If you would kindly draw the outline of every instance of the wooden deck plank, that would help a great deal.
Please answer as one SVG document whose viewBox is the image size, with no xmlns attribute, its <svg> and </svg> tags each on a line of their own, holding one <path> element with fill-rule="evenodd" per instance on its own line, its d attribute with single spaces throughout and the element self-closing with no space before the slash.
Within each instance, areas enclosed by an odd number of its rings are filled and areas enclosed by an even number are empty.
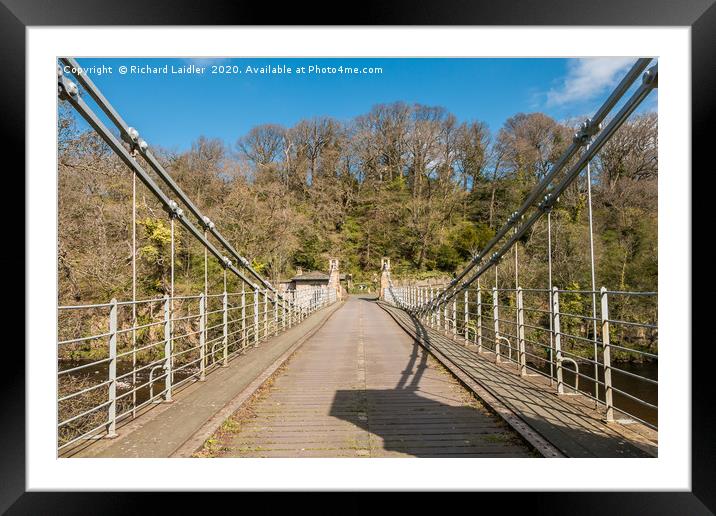
<svg viewBox="0 0 716 516">
<path fill-rule="evenodd" d="M 528 457 L 537 455 L 513 430 L 475 398 L 450 374 L 395 323 L 391 317 L 372 301 L 353 297 L 301 349 L 274 380 L 263 396 L 240 410 L 217 436 L 212 456 L 235 457 L 505 457 Z"/>
<path fill-rule="evenodd" d="M 496 363 L 494 354 L 489 352 L 478 354 L 475 349 L 469 349 L 462 339 L 455 340 L 425 325 L 404 311 L 385 304 L 381 304 L 409 334 L 421 338 L 426 349 L 432 349 L 445 357 L 456 367 L 486 389 L 531 427 L 567 456 L 574 457 L 648 457 L 656 455 L 656 440 L 644 437 L 650 433 L 646 429 L 636 432 L 617 423 L 606 423 L 602 412 L 596 409 L 582 396 L 558 396 L 548 380 L 541 376 L 520 377 L 515 366 L 504 362 Z"/>
</svg>

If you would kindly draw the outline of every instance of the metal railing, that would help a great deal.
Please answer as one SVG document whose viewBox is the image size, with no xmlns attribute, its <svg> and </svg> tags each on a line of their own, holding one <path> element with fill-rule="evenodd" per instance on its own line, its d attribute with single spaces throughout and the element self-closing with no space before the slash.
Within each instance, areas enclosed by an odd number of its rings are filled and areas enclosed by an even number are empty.
<svg viewBox="0 0 716 516">
<path fill-rule="evenodd" d="M 268 289 L 179 296 L 133 301 L 120 301 L 113 299 L 109 303 L 58 307 L 59 336 L 58 343 L 58 449 L 60 453 L 87 439 L 117 436 L 117 422 L 136 416 L 138 411 L 152 403 L 171 402 L 175 389 L 189 382 L 205 380 L 207 374 L 218 367 L 227 366 L 231 358 L 269 338 L 294 327 L 316 311 L 335 302 L 338 296 L 334 288 L 311 287 L 283 293 L 291 303 L 280 303 Z"/>
<path fill-rule="evenodd" d="M 496 361 L 515 362 L 521 375 L 527 375 L 529 371 L 547 376 L 560 394 L 565 394 L 566 379 L 573 378 L 568 387 L 594 399 L 596 407 L 604 407 L 608 422 L 614 419 L 617 411 L 656 429 L 658 416 L 657 395 L 658 378 L 657 323 L 657 294 L 653 292 L 633 292 L 597 290 L 590 162 L 649 94 L 658 87 L 658 64 L 649 67 L 652 58 L 642 58 L 637 60 L 594 115 L 583 123 L 569 146 L 490 240 L 445 287 L 395 286 L 390 282 L 384 299 L 407 310 L 424 323 L 454 338 L 462 337 L 466 343 L 474 344 L 478 353 L 491 352 Z M 586 172 L 589 242 L 590 290 L 561 290 L 553 285 L 552 210 L 568 187 L 577 181 L 582 171 Z M 518 252 L 521 238 L 542 219 L 546 222 L 547 244 L 546 254 L 547 284 L 543 289 L 521 288 Z M 510 251 L 514 252 L 514 289 L 498 288 L 498 266 Z M 495 273 L 494 287 L 481 289 L 480 282 L 489 270 Z M 633 85 L 636 90 L 621 102 Z M 575 367 L 565 369 L 565 361 Z M 641 84 L 635 84 L 641 74 Z M 617 113 L 609 115 L 618 106 Z"/>
<path fill-rule="evenodd" d="M 337 293 L 333 288 L 320 287 L 280 292 L 222 235 L 215 223 L 190 199 L 153 154 L 150 146 L 134 127 L 130 127 L 73 58 L 60 58 L 57 68 L 58 97 L 69 103 L 125 165 L 132 176 L 132 239 L 132 300 L 98 304 L 58 307 L 58 447 L 60 452 L 85 439 L 116 435 L 117 422 L 137 415 L 137 411 L 152 403 L 171 400 L 174 389 L 190 381 L 201 380 L 215 367 L 226 366 L 231 357 L 271 336 L 295 326 L 313 312 L 335 301 Z M 150 196 L 167 212 L 170 228 L 168 280 L 163 298 L 138 300 L 137 180 L 145 186 Z M 178 296 L 175 291 L 176 232 L 181 228 L 203 251 L 203 294 Z M 223 282 L 223 293 L 209 295 L 209 259 L 217 261 Z"/>
<path fill-rule="evenodd" d="M 529 289 L 479 288 L 465 289 L 461 295 L 433 307 L 428 311 L 420 310 L 425 301 L 435 297 L 434 288 L 417 286 L 391 287 L 386 294 L 386 300 L 418 317 L 424 324 L 450 337 L 471 345 L 477 354 L 488 354 L 497 362 L 505 361 L 515 365 L 519 375 L 539 374 L 548 378 L 559 394 L 578 393 L 592 399 L 603 410 L 607 421 L 614 421 L 617 412 L 656 430 L 658 426 L 658 344 L 657 293 L 598 290 Z M 597 299 L 596 335 L 594 330 L 591 301 Z M 565 367 L 565 362 L 572 364 L 571 368 Z"/>
</svg>

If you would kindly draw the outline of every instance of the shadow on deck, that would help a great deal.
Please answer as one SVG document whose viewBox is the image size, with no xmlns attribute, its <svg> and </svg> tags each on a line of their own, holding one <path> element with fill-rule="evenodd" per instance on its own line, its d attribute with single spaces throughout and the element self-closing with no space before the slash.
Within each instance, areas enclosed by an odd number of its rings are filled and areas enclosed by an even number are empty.
<svg viewBox="0 0 716 516">
<path fill-rule="evenodd" d="M 336 392 L 329 415 L 353 424 L 371 434 L 372 449 L 379 449 L 382 455 L 408 455 L 416 457 L 525 457 L 536 456 L 515 433 L 490 414 L 486 414 L 471 406 L 455 406 L 429 398 L 410 388 L 394 388 L 396 389 L 341 390 Z"/>
<path fill-rule="evenodd" d="M 505 407 L 567 457 L 656 457 L 657 449 L 655 434 L 651 440 L 646 429 L 631 429 L 618 423 L 607 423 L 603 421 L 603 414 L 585 401 L 583 396 L 558 396 L 547 380 L 536 376 L 521 377 L 512 366 L 504 363 L 496 364 L 493 353 L 480 353 L 424 325 L 420 320 L 404 311 L 382 302 L 377 303 L 390 314 L 403 329 L 454 373 L 466 375 L 484 389 Z M 371 393 L 376 403 L 388 397 L 402 398 L 408 406 L 414 403 L 420 407 L 420 396 L 411 390 L 398 387 L 393 391 Z M 435 412 L 461 419 L 461 412 L 433 406 Z M 385 438 L 390 436 L 388 427 L 374 428 L 366 429 Z M 336 403 L 340 403 L 348 394 L 338 393 Z M 405 418 L 416 417 L 408 411 Z M 409 445 L 394 444 L 402 449 Z M 484 400 L 495 409 L 494 403 Z"/>
</svg>

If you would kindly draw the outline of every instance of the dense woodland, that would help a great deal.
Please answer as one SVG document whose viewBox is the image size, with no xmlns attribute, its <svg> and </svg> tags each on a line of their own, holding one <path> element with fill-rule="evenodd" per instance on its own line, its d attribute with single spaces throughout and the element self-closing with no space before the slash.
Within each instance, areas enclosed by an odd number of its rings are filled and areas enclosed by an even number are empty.
<svg viewBox="0 0 716 516">
<path fill-rule="evenodd" d="M 574 129 L 541 113 L 515 114 L 493 135 L 481 121 L 461 121 L 443 108 L 397 102 L 373 107 L 371 111 L 350 121 L 322 118 L 302 121 L 290 128 L 272 124 L 259 125 L 227 147 L 222 141 L 199 136 L 188 151 L 152 150 L 186 193 L 212 219 L 225 237 L 272 281 L 292 276 L 296 268 L 326 270 L 328 256 L 339 257 L 342 271 L 352 274 L 355 282 L 371 282 L 377 275 L 382 255 L 391 257 L 394 278 L 449 277 L 486 243 L 571 142 Z M 133 177 L 130 171 L 92 131 L 83 131 L 70 107 L 61 102 L 59 110 L 59 207 L 58 272 L 61 304 L 89 303 L 131 298 L 132 217 L 131 206 Z M 592 164 L 597 284 L 620 290 L 657 290 L 657 115 L 651 113 L 633 117 L 609 142 Z M 553 213 L 554 283 L 565 288 L 589 288 L 590 278 L 585 175 L 563 195 Z M 169 218 L 141 182 L 137 180 L 138 298 L 154 297 L 169 291 Z M 199 293 L 203 288 L 203 251 L 197 242 L 177 224 L 176 275 L 177 293 Z M 546 286 L 546 225 L 542 219 L 519 245 L 520 283 L 524 286 Z M 221 267 L 210 259 L 212 290 L 221 289 Z M 500 272 L 513 283 L 512 260 L 505 260 Z"/>
</svg>

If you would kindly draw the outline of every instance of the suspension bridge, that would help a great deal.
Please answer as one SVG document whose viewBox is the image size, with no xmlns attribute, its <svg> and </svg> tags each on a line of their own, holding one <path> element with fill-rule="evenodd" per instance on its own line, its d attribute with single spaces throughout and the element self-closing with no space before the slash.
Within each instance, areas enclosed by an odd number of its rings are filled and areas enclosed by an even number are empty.
<svg viewBox="0 0 716 516">
<path fill-rule="evenodd" d="M 273 286 L 220 232 L 221 221 L 211 221 L 171 177 L 137 129 L 129 126 L 73 58 L 61 58 L 57 69 L 59 98 L 67 101 L 132 172 L 132 297 L 93 304 L 58 306 L 57 445 L 58 456 L 139 457 L 646 457 L 658 455 L 657 292 L 627 292 L 598 284 L 595 274 L 590 161 L 658 84 L 658 67 L 649 58 L 638 59 L 593 116 L 582 124 L 569 147 L 489 241 L 451 281 L 443 284 L 392 279 L 389 257 L 383 258 L 376 295 L 350 296 L 341 285 L 338 261 L 331 260 L 325 282 L 296 282 L 291 286 Z M 551 211 L 564 191 L 586 172 L 591 288 L 578 290 L 553 284 Z M 137 299 L 136 191 L 139 180 L 166 211 L 170 221 L 170 278 L 163 298 Z M 175 233 L 179 227 L 203 247 L 204 259 L 204 290 L 195 293 L 175 292 Z M 548 284 L 528 285 L 520 283 L 520 239 L 538 224 L 545 225 L 548 237 L 544 257 Z M 91 358 L 66 360 L 77 349 L 92 349 Z M 515 279 L 507 283 L 497 270 L 508 266 Z M 588 313 L 574 313 L 575 299 L 589 307 Z M 635 305 L 650 318 L 633 317 Z"/>
</svg>

